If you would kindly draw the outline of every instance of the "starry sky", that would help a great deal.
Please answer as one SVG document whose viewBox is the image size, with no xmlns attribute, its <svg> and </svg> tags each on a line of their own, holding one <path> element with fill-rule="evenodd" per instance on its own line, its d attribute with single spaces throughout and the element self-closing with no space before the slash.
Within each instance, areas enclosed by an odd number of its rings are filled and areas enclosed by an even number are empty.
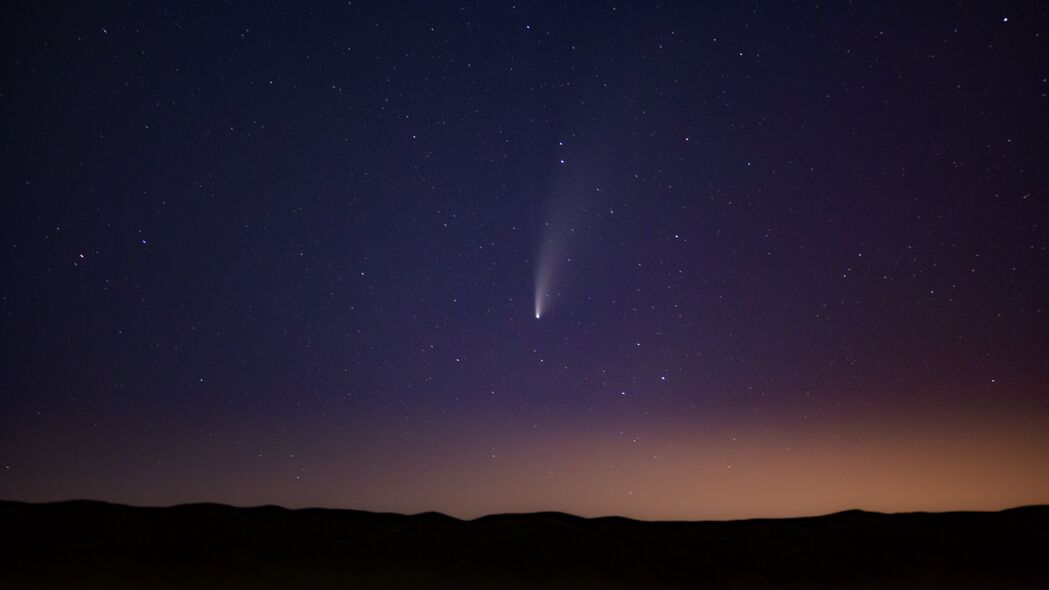
<svg viewBox="0 0 1049 590">
<path fill-rule="evenodd" d="M 779 517 L 857 508 L 892 511 L 1002 508 L 1049 501 L 1049 5 L 1042 2 L 316 2 L 177 2 L 5 3 L 0 18 L 0 335 L 0 498 L 36 501 L 88 498 L 155 506 L 200 501 L 477 515 L 540 510 L 659 519 Z"/>
</svg>

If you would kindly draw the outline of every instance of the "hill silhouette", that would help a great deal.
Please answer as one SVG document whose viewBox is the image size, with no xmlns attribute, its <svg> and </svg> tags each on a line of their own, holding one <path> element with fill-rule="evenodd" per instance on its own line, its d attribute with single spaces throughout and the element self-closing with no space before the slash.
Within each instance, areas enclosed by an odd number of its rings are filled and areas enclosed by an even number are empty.
<svg viewBox="0 0 1049 590">
<path fill-rule="evenodd" d="M 218 587 L 288 588 L 990 588 L 1049 588 L 1049 506 L 1032 506 L 996 512 L 969 512 L 884 514 L 853 510 L 819 517 L 691 522 L 647 522 L 618 517 L 585 518 L 554 512 L 494 515 L 467 521 L 433 512 L 413 515 L 322 509 L 292 510 L 274 506 L 239 508 L 215 504 L 195 504 L 161 508 L 134 507 L 90 501 L 36 504 L 0 501 L 0 527 L 5 541 L 0 562 L 0 587 L 155 588 Z"/>
</svg>

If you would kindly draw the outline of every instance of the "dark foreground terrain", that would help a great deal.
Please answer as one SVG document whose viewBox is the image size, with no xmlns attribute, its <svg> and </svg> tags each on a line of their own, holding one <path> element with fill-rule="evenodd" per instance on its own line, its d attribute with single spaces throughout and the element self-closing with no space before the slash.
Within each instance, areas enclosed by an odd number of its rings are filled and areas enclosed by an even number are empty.
<svg viewBox="0 0 1049 590">
<path fill-rule="evenodd" d="M 48 504 L 0 502 L 0 534 L 4 540 L 0 560 L 0 587 L 137 588 L 257 587 L 298 588 L 906 588 L 1049 588 L 1049 505 L 990 512 L 884 514 L 852 511 L 811 518 L 717 522 L 646 522 L 617 518 L 586 519 L 558 513 L 497 515 L 466 522 L 435 513 L 410 516 L 322 509 L 242 508 L 203 504 L 161 508 L 142 508 L 83 501 Z"/>
</svg>

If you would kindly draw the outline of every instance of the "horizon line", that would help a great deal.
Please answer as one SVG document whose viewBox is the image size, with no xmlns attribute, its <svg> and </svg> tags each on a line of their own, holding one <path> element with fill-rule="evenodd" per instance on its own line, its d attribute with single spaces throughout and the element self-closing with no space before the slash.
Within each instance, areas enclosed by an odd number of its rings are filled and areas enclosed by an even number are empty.
<svg viewBox="0 0 1049 590">
<path fill-rule="evenodd" d="M 722 519 L 644 519 L 614 514 L 597 516 L 584 516 L 556 510 L 542 510 L 526 512 L 504 512 L 490 513 L 471 518 L 461 518 L 435 510 L 414 513 L 314 506 L 293 508 L 277 504 L 239 505 L 206 501 L 181 503 L 166 505 L 141 505 L 86 498 L 77 498 L 49 501 L 29 501 L 0 498 L 0 504 L 19 504 L 31 506 L 53 506 L 67 504 L 92 504 L 134 509 L 157 510 L 210 507 L 237 510 L 250 510 L 273 509 L 291 512 L 323 511 L 407 517 L 436 516 L 465 523 L 501 517 L 545 516 L 565 517 L 581 520 L 594 520 L 613 519 L 644 523 L 719 523 L 816 519 L 851 514 L 880 515 L 884 516 L 903 515 L 993 514 L 1028 509 L 1049 509 L 1049 504 L 1027 504 L 992 510 L 969 509 L 936 511 L 922 510 L 887 512 L 853 508 L 824 513 L 781 517 L 753 517 Z"/>
</svg>

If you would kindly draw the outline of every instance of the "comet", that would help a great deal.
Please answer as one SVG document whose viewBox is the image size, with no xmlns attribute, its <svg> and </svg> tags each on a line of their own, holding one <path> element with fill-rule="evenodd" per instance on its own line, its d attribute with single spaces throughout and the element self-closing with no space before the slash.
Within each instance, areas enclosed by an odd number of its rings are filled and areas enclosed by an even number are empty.
<svg viewBox="0 0 1049 590">
<path fill-rule="evenodd" d="M 540 247 L 540 252 L 535 275 L 534 306 L 534 313 L 537 320 L 543 316 L 549 296 L 549 291 L 554 269 L 554 258 L 551 252 L 550 240 L 547 238 Z"/>
<path fill-rule="evenodd" d="M 536 320 L 541 319 L 544 311 L 544 304 L 549 295 L 549 286 L 552 273 L 553 265 L 548 256 L 541 255 L 536 271 L 534 301 L 534 311 Z"/>
<path fill-rule="evenodd" d="M 572 220 L 575 214 L 574 208 L 567 202 L 555 202 L 548 221 L 544 223 L 541 229 L 535 273 L 534 292 L 534 315 L 537 320 L 542 318 L 548 312 L 558 292 L 554 284 L 562 279 L 563 271 L 562 264 L 566 259 L 565 255 L 570 237 L 574 232 L 572 228 Z"/>
</svg>

